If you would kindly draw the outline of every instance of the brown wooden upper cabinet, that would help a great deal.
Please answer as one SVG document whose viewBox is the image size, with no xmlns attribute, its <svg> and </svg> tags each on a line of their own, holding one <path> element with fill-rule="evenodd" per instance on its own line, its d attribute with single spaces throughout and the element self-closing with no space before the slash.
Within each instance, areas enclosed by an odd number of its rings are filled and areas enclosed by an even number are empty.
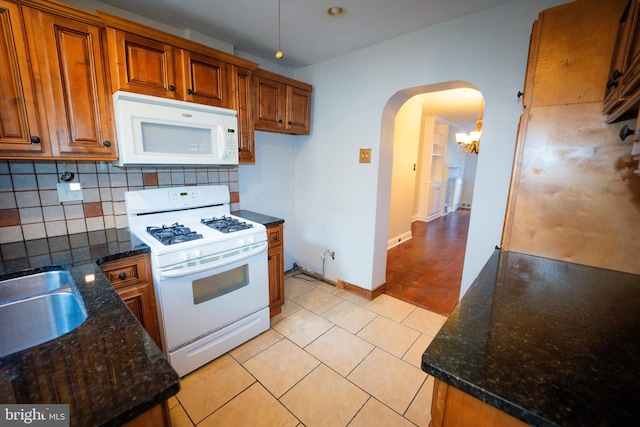
<svg viewBox="0 0 640 427">
<path fill-rule="evenodd" d="M 168 43 L 115 28 L 107 28 L 110 51 L 110 60 L 113 79 L 113 91 L 121 90 L 227 108 L 233 108 L 233 103 L 228 90 L 229 84 L 229 75 L 228 64 L 218 59 L 184 49 L 177 48 Z"/>
<path fill-rule="evenodd" d="M 636 117 L 640 100 L 640 0 L 630 0 L 626 6 L 620 18 L 617 36 L 606 84 L 603 112 L 607 115 L 606 123 L 611 123 Z"/>
<path fill-rule="evenodd" d="M 254 126 L 256 130 L 296 134 L 310 134 L 310 118 L 312 86 L 298 81 L 263 70 L 259 69 L 254 72 L 254 97 L 255 101 L 254 108 Z"/>
<path fill-rule="evenodd" d="M 117 151 L 112 124 L 112 110 L 109 92 L 109 78 L 104 60 L 106 45 L 104 28 L 96 17 L 74 8 L 39 0 L 25 1 L 12 1 L 0 0 L 0 7 L 0 81 L 0 104 L 2 108 L 0 138 L 0 156 L 4 158 L 42 159 L 50 158 L 110 160 L 117 158 Z"/>
</svg>

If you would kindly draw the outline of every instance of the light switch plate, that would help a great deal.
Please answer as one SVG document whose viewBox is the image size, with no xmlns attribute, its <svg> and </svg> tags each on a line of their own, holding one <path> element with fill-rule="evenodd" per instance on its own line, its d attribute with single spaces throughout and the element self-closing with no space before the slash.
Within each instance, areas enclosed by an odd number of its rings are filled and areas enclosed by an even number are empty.
<svg viewBox="0 0 640 427">
<path fill-rule="evenodd" d="M 371 163 L 371 149 L 365 149 L 361 148 L 360 150 L 359 161 L 361 163 Z"/>
<path fill-rule="evenodd" d="M 83 193 L 81 185 L 78 181 L 74 183 L 57 183 L 57 189 L 59 201 L 61 202 L 82 201 L 83 199 Z"/>
</svg>

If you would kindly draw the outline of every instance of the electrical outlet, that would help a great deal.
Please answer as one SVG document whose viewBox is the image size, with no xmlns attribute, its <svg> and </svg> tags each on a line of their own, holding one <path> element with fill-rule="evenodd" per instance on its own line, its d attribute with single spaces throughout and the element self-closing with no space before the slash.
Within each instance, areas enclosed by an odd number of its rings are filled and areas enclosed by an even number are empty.
<svg viewBox="0 0 640 427">
<path fill-rule="evenodd" d="M 359 161 L 361 163 L 371 163 L 371 149 L 365 149 L 361 148 L 360 150 Z"/>
<path fill-rule="evenodd" d="M 76 182 L 77 183 L 57 183 L 57 189 L 59 201 L 61 202 L 82 201 L 83 199 L 83 195 L 82 188 L 80 183 Z"/>
</svg>

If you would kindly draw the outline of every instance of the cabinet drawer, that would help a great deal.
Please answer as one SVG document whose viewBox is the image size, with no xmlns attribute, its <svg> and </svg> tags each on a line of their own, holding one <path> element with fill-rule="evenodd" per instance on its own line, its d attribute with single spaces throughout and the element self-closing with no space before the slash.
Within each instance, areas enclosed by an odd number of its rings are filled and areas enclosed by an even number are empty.
<svg viewBox="0 0 640 427">
<path fill-rule="evenodd" d="M 107 278 L 116 289 L 141 283 L 146 282 L 147 280 L 146 264 L 143 256 L 133 256 L 120 261 L 110 262 L 102 267 L 100 267 Z"/>
<path fill-rule="evenodd" d="M 282 245 L 283 237 L 283 228 L 281 224 L 276 226 L 268 227 L 267 230 L 267 235 L 269 248 Z"/>
</svg>

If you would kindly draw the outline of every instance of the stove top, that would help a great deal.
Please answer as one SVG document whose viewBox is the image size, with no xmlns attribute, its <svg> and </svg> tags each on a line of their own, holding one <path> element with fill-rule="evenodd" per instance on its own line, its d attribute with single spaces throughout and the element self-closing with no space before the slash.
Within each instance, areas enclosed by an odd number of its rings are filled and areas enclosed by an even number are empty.
<svg viewBox="0 0 640 427">
<path fill-rule="evenodd" d="M 241 220 L 224 215 L 219 218 L 213 217 L 209 219 L 205 218 L 201 219 L 201 223 L 211 228 L 219 231 L 223 233 L 230 233 L 251 228 L 253 227 L 253 225 Z"/>
<path fill-rule="evenodd" d="M 134 235 L 151 248 L 152 256 L 163 258 L 162 264 L 167 265 L 185 260 L 198 258 L 206 255 L 236 248 L 266 240 L 266 228 L 261 224 L 235 216 L 230 214 L 229 191 L 226 186 L 194 186 L 192 187 L 177 187 L 141 190 L 126 192 L 125 198 L 129 228 Z"/>
<path fill-rule="evenodd" d="M 169 226 L 161 225 L 163 226 L 147 226 L 146 231 L 152 236 L 163 244 L 166 245 L 170 245 L 195 240 L 202 239 L 203 235 L 191 230 L 190 228 L 176 222 Z"/>
</svg>

